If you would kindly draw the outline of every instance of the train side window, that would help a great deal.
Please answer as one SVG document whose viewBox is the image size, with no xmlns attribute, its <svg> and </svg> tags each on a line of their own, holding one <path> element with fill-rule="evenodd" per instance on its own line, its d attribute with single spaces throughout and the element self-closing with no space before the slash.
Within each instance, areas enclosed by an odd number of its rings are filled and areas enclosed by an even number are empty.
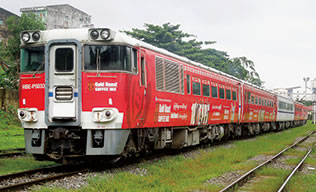
<svg viewBox="0 0 316 192">
<path fill-rule="evenodd" d="M 181 78 L 180 76 L 181 80 L 181 87 L 180 85 L 181 89 L 182 90 L 180 90 L 183 95 L 184 93 L 184 75 L 183 66 L 182 65 L 180 66 Z"/>
<path fill-rule="evenodd" d="M 225 99 L 225 92 L 224 88 L 220 88 L 219 91 L 219 95 L 220 99 Z"/>
<path fill-rule="evenodd" d="M 231 90 L 230 89 L 226 89 L 226 98 L 227 100 L 231 100 Z"/>
<path fill-rule="evenodd" d="M 245 91 L 244 94 L 244 103 L 246 104 L 248 100 L 247 99 L 247 95 Z"/>
<path fill-rule="evenodd" d="M 55 68 L 57 72 L 70 72 L 73 70 L 74 60 L 74 56 L 73 49 L 71 48 L 57 48 L 55 54 Z"/>
<path fill-rule="evenodd" d="M 262 101 L 260 97 L 259 100 L 259 105 L 262 105 Z"/>
<path fill-rule="evenodd" d="M 254 104 L 254 96 L 251 96 L 251 104 Z"/>
<path fill-rule="evenodd" d="M 137 73 L 137 65 L 138 61 L 137 56 L 137 49 L 134 49 L 133 47 L 133 65 L 132 72 Z"/>
<path fill-rule="evenodd" d="M 258 97 L 256 95 L 255 99 L 255 103 L 257 106 L 258 102 Z"/>
<path fill-rule="evenodd" d="M 249 92 L 247 92 L 248 103 L 250 104 L 251 102 L 251 93 Z M 253 105 L 253 102 L 252 103 Z"/>
<path fill-rule="evenodd" d="M 203 84 L 203 96 L 205 96 L 209 97 L 210 95 L 210 89 L 209 85 L 207 85 Z"/>
<path fill-rule="evenodd" d="M 141 85 L 145 85 L 145 80 L 146 82 L 145 75 L 145 58 L 143 57 L 141 57 Z"/>
<path fill-rule="evenodd" d="M 237 99 L 237 95 L 236 91 L 233 91 L 232 93 L 232 97 L 235 102 Z"/>
<path fill-rule="evenodd" d="M 187 75 L 186 79 L 187 81 L 187 94 L 190 94 L 191 92 L 191 88 L 190 84 L 191 86 L 190 79 L 190 75 Z"/>
<path fill-rule="evenodd" d="M 201 84 L 198 82 L 192 82 L 193 95 L 201 95 Z"/>
<path fill-rule="evenodd" d="M 217 98 L 218 96 L 218 90 L 216 86 L 212 86 L 212 96 L 213 98 Z"/>
</svg>

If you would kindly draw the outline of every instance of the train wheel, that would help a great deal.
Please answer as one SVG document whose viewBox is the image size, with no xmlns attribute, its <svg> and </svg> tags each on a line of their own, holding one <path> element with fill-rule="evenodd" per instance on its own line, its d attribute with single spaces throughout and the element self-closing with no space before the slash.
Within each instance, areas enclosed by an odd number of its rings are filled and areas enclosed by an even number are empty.
<svg viewBox="0 0 316 192">
<path fill-rule="evenodd" d="M 258 124 L 254 124 L 254 132 L 257 136 L 260 132 L 260 124 L 256 123 Z"/>
</svg>

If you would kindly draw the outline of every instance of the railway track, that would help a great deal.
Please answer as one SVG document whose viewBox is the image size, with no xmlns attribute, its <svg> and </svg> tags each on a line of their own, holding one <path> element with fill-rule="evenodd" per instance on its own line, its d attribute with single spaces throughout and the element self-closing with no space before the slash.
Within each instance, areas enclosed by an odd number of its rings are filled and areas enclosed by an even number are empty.
<svg viewBox="0 0 316 192">
<path fill-rule="evenodd" d="M 255 172 L 259 170 L 261 168 L 267 165 L 278 158 L 287 151 L 295 147 L 299 144 L 303 142 L 311 136 L 316 133 L 316 131 L 314 131 L 312 132 L 303 138 L 296 142 L 291 145 L 292 146 L 287 147 L 269 159 L 257 166 L 246 173 L 230 184 L 220 191 L 221 192 L 235 191 L 235 190 L 246 183 L 251 180 L 251 178 L 255 176 Z M 313 145 L 313 147 L 308 151 L 304 157 L 299 163 L 293 170 L 289 176 L 287 178 L 279 189 L 278 192 L 279 192 L 283 191 L 286 185 L 290 179 L 303 163 L 304 161 L 308 156 L 311 152 L 315 145 Z"/>
<path fill-rule="evenodd" d="M 282 192 L 285 191 L 285 186 L 286 188 L 287 184 L 289 181 L 293 176 L 299 169 L 303 164 L 306 159 L 310 154 L 315 147 L 316 145 L 315 143 L 307 152 L 300 162 L 299 162 L 288 176 L 285 180 L 281 186 L 278 190 L 278 192 Z"/>
<path fill-rule="evenodd" d="M 77 165 L 76 166 L 56 165 L 58 166 L 53 166 L 49 167 L 30 170 L 20 172 L 11 174 L 4 175 L 0 176 L 0 191 L 9 191 L 21 189 L 28 187 L 35 184 L 39 184 L 70 176 L 80 173 L 86 172 L 90 170 L 81 167 Z"/>
<path fill-rule="evenodd" d="M 25 148 L 14 148 L 16 149 L 12 149 L 0 150 L 0 158 L 9 157 L 16 156 L 20 156 L 25 154 Z"/>
</svg>

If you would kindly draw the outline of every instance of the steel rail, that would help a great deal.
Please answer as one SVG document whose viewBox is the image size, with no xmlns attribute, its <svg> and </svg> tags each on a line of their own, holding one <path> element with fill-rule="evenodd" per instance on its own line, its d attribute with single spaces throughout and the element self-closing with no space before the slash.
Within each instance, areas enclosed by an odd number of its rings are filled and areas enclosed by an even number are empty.
<svg viewBox="0 0 316 192">
<path fill-rule="evenodd" d="M 16 152 L 14 153 L 4 153 L 0 154 L 0 158 L 8 157 L 17 156 L 21 156 L 25 154 L 25 152 Z"/>
<path fill-rule="evenodd" d="M 76 175 L 74 174 L 90 171 L 87 169 L 79 168 L 81 169 L 76 168 L 76 170 L 73 170 L 62 173 L 55 175 L 42 178 L 34 179 L 30 181 L 18 183 L 17 184 L 9 185 L 4 186 L 0 187 L 0 191 L 10 191 L 19 189 L 30 186 L 32 185 L 46 182 L 62 178 L 69 176 Z M 13 179 L 27 175 L 29 175 L 37 173 L 47 173 L 51 171 L 55 171 L 56 172 L 57 170 L 61 171 L 65 171 L 64 169 L 68 166 L 64 165 L 56 165 L 58 166 L 53 166 L 44 168 L 29 170 L 11 174 L 5 175 L 0 176 L 0 181 L 6 180 Z"/>
<path fill-rule="evenodd" d="M 249 171 L 243 175 L 220 191 L 221 192 L 233 191 L 235 188 L 236 187 L 244 183 L 244 181 L 250 177 L 255 174 L 255 171 L 262 167 L 266 165 L 280 156 L 285 152 L 290 149 L 294 147 L 300 143 L 301 143 L 304 141 L 316 132 L 316 131 L 314 131 L 312 132 L 300 140 L 287 147 L 281 151 L 277 154 L 272 157 L 254 168 Z"/>
<path fill-rule="evenodd" d="M 5 153 L 11 151 L 25 151 L 25 148 L 15 148 L 11 149 L 8 149 L 0 150 L 0 153 Z"/>
<path fill-rule="evenodd" d="M 284 191 L 285 188 L 287 184 L 292 177 L 296 172 L 302 165 L 308 156 L 309 156 L 313 149 L 316 145 L 315 143 L 313 147 L 311 147 L 311 148 L 305 155 L 304 157 L 297 165 L 288 176 L 284 182 L 278 190 L 278 192 L 280 192 Z"/>
<path fill-rule="evenodd" d="M 19 177 L 26 175 L 32 174 L 40 172 L 43 172 L 56 171 L 56 169 L 61 169 L 65 167 L 65 165 L 55 165 L 57 166 L 52 166 L 41 168 L 29 170 L 13 173 L 4 175 L 0 175 L 0 181 L 7 180 L 7 179 L 11 179 Z"/>
</svg>

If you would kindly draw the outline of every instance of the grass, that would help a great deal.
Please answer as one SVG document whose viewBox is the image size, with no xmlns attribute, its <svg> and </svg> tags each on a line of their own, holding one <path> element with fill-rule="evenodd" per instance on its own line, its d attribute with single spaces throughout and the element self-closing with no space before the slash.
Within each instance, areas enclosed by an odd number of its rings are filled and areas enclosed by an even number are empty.
<svg viewBox="0 0 316 192">
<path fill-rule="evenodd" d="M 21 171 L 44 167 L 51 165 L 55 165 L 55 163 L 54 162 L 44 161 L 38 162 L 40 161 L 35 161 L 33 157 L 30 155 L 25 155 L 27 156 L 23 156 L 12 158 L 1 158 L 0 161 L 0 175 L 1 175 L 18 172 Z"/>
<path fill-rule="evenodd" d="M 259 164 L 254 161 L 246 161 L 256 155 L 273 155 L 280 151 L 285 147 L 293 143 L 297 137 L 303 136 L 312 130 L 316 130 L 316 126 L 309 124 L 305 126 L 291 129 L 276 133 L 272 133 L 257 137 L 253 139 L 240 140 L 232 142 L 228 146 L 222 145 L 211 148 L 214 150 L 208 150 L 200 149 L 195 158 L 187 158 L 180 154 L 175 156 L 168 156 L 157 162 L 145 162 L 135 165 L 139 168 L 147 170 L 147 175 L 143 176 L 125 171 L 119 171 L 112 173 L 100 173 L 95 177 L 88 178 L 88 185 L 72 191 L 162 191 L 218 191 L 225 186 L 209 184 L 207 180 L 223 175 L 224 173 L 236 171 L 244 173 Z M 275 189 L 275 186 L 267 186 L 268 179 L 265 184 L 257 184 L 258 191 L 269 191 L 269 189 Z M 66 189 L 42 187 L 33 190 L 40 191 L 66 191 Z M 285 175 L 284 171 L 274 170 L 263 170 L 263 172 L 271 172 L 271 175 L 281 174 Z M 279 181 L 272 184 L 277 185 Z"/>
<path fill-rule="evenodd" d="M 20 122 L 17 118 L 17 115 L 15 114 L 15 110 L 9 110 L 12 112 L 5 112 L 1 110 L 0 111 L 0 150 L 16 148 L 22 148 L 25 146 L 24 141 L 24 137 L 23 135 L 24 131 L 21 127 Z"/>
<path fill-rule="evenodd" d="M 17 118 L 15 111 L 17 110 L 9 110 L 12 112 L 5 112 L 0 110 L 0 150 L 10 149 L 17 148 L 24 148 L 25 144 L 24 143 L 24 137 L 23 135 L 24 131 L 21 127 L 20 122 Z M 17 172 L 37 168 L 44 167 L 50 165 L 54 165 L 54 162 L 48 162 L 42 161 L 44 162 L 35 161 L 31 155 L 24 156 L 12 158 L 0 158 L 0 175 Z M 20 136 L 14 136 L 18 134 Z"/>
<path fill-rule="evenodd" d="M 307 173 L 299 173 L 294 176 L 290 181 L 287 188 L 289 192 L 290 191 L 298 191 L 311 192 L 315 192 L 316 190 L 316 184 L 315 186 L 316 180 L 316 170 L 313 170 L 306 174 Z M 305 161 L 304 163 L 314 168 L 316 168 L 316 158 L 313 158 L 309 156 Z M 311 154 L 312 155 L 315 157 L 316 155 L 316 150 L 315 147 Z"/>
</svg>

